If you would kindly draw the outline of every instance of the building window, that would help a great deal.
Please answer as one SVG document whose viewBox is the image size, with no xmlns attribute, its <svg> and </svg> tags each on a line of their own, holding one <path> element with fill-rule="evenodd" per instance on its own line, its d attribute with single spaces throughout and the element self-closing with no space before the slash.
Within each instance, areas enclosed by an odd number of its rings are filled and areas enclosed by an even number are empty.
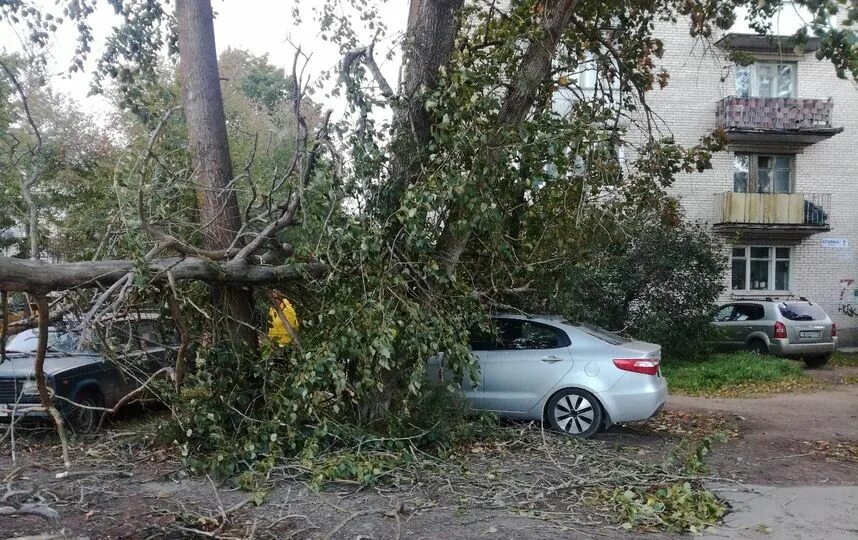
<svg viewBox="0 0 858 540">
<path fill-rule="evenodd" d="M 576 70 L 559 74 L 561 83 L 553 95 L 552 100 L 553 111 L 563 118 L 567 117 L 572 113 L 574 105 L 581 101 L 597 101 L 603 106 L 618 110 L 621 105 L 621 95 L 620 82 L 618 74 L 620 71 L 609 55 L 597 55 L 591 52 L 587 52 L 584 60 L 579 63 Z"/>
<path fill-rule="evenodd" d="M 796 63 L 759 62 L 746 66 L 736 66 L 735 75 L 736 95 L 740 97 L 788 98 L 795 97 L 796 79 Z"/>
<path fill-rule="evenodd" d="M 794 155 L 765 155 L 742 153 L 735 153 L 734 159 L 733 192 L 764 193 L 792 193 L 794 170 Z"/>
<path fill-rule="evenodd" d="M 731 290 L 762 291 L 789 291 L 790 275 L 791 249 L 786 247 L 758 246 L 747 246 L 732 248 L 731 267 Z"/>
</svg>

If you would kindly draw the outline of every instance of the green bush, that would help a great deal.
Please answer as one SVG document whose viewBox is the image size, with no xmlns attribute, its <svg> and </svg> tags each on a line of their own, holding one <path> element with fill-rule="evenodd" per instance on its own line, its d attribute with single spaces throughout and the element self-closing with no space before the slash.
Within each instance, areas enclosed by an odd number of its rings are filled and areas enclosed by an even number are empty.
<svg viewBox="0 0 858 540">
<path fill-rule="evenodd" d="M 640 225 L 632 236 L 622 235 L 595 239 L 586 260 L 563 276 L 555 302 L 556 309 L 573 320 L 595 324 L 662 345 L 666 356 L 699 356 L 705 352 L 714 305 L 723 290 L 724 257 L 721 243 L 701 226 L 684 224 L 668 225 L 657 223 Z"/>
</svg>

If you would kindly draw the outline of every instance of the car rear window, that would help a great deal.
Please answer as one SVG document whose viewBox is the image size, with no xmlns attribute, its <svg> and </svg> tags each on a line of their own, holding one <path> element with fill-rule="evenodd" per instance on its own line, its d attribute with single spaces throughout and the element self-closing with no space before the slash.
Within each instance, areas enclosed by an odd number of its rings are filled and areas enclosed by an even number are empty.
<svg viewBox="0 0 858 540">
<path fill-rule="evenodd" d="M 812 321 L 825 319 L 828 315 L 818 306 L 811 303 L 783 303 L 778 306 L 781 314 L 788 319 L 794 321 Z"/>
<path fill-rule="evenodd" d="M 619 345 L 631 342 L 634 340 L 621 335 L 596 326 L 585 324 L 581 324 L 578 329 L 588 334 L 612 345 Z"/>
</svg>

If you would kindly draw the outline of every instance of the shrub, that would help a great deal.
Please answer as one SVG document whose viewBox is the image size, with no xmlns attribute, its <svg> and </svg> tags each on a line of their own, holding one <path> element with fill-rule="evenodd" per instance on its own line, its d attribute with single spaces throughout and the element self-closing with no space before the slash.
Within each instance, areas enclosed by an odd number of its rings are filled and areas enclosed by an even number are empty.
<svg viewBox="0 0 858 540">
<path fill-rule="evenodd" d="M 587 322 L 632 335 L 636 338 L 661 344 L 667 356 L 695 356 L 704 352 L 714 305 L 723 288 L 724 259 L 720 242 L 700 225 L 679 224 L 675 226 L 648 224 L 640 227 L 633 236 L 611 237 L 596 240 L 587 258 L 573 271 L 567 272 L 562 288 L 566 290 L 556 304 L 556 309 L 573 320 Z"/>
</svg>

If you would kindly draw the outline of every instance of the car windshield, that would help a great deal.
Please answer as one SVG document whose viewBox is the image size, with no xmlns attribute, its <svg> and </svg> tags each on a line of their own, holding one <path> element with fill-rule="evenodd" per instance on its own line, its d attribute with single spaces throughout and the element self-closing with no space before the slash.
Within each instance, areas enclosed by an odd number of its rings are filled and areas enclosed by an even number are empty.
<svg viewBox="0 0 858 540">
<path fill-rule="evenodd" d="M 778 306 L 781 314 L 788 319 L 794 321 L 809 321 L 824 320 L 827 316 L 825 312 L 818 306 L 812 303 L 798 302 L 790 302 L 788 303 L 783 303 Z"/>
<path fill-rule="evenodd" d="M 631 339 L 621 335 L 593 325 L 587 324 L 580 324 L 577 328 L 588 334 L 612 345 L 619 345 L 631 342 Z"/>
<path fill-rule="evenodd" d="M 77 348 L 79 340 L 79 334 L 51 327 L 48 331 L 48 351 L 57 352 L 74 352 Z M 24 331 L 13 336 L 7 346 L 7 352 L 12 353 L 35 353 L 38 346 L 38 330 L 33 329 Z"/>
</svg>

